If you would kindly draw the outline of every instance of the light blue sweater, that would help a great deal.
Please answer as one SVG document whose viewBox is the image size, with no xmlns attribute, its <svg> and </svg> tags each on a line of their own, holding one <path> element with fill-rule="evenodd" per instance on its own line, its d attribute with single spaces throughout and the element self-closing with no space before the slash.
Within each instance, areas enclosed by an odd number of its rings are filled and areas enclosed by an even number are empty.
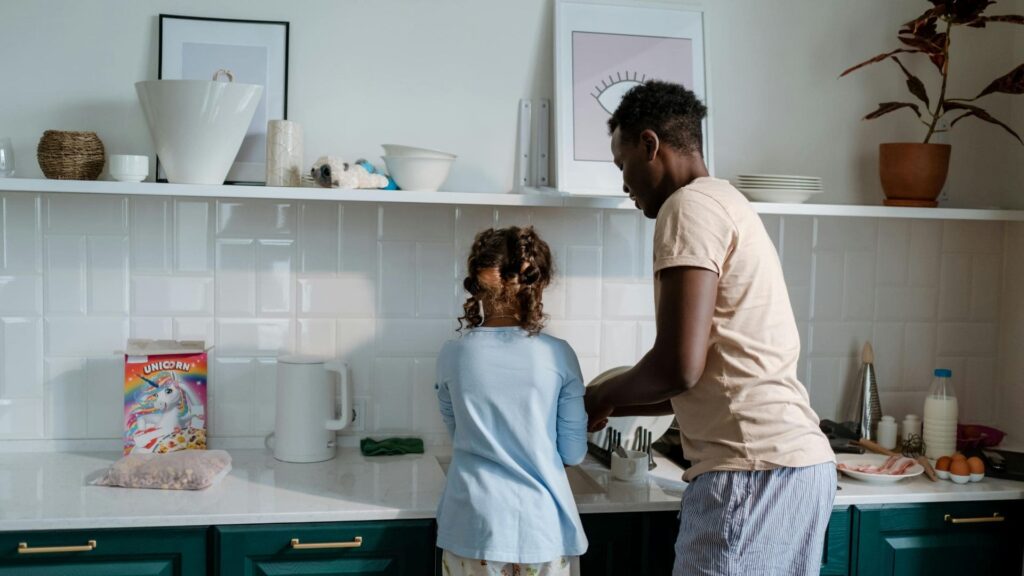
<svg viewBox="0 0 1024 576">
<path fill-rule="evenodd" d="M 438 546 L 460 556 L 500 562 L 537 563 L 585 553 L 587 543 L 563 466 L 580 464 L 586 454 L 586 417 L 583 399 L 584 387 L 577 357 L 566 341 L 542 334 L 530 337 L 524 329 L 512 328 L 476 328 L 445 344 L 437 362 L 437 390 L 441 413 L 453 437 L 453 456 L 438 510 Z"/>
</svg>

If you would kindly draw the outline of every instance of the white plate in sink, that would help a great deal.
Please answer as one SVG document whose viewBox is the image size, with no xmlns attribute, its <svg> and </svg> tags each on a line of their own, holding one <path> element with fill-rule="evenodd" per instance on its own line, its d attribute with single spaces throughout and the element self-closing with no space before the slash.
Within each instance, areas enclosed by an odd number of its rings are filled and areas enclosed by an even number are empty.
<svg viewBox="0 0 1024 576">
<path fill-rule="evenodd" d="M 903 474 L 895 475 L 861 472 L 843 469 L 839 469 L 844 475 L 867 483 L 878 484 L 892 484 L 902 480 L 919 476 L 924 472 L 923 465 L 916 463 Z M 884 455 L 872 454 L 839 454 L 836 461 L 840 464 L 881 466 L 889 457 Z"/>
<path fill-rule="evenodd" d="M 622 446 L 627 449 L 631 449 L 633 445 L 633 438 L 637 428 L 643 427 L 651 432 L 652 442 L 656 441 L 666 433 L 674 420 L 673 414 L 663 416 L 629 416 L 609 418 L 608 425 L 604 430 L 591 434 L 590 441 L 601 447 L 605 447 L 605 435 L 609 427 L 613 428 L 622 434 Z M 621 366 L 604 371 L 587 384 L 588 387 L 598 385 L 611 378 L 629 370 L 632 366 Z"/>
</svg>

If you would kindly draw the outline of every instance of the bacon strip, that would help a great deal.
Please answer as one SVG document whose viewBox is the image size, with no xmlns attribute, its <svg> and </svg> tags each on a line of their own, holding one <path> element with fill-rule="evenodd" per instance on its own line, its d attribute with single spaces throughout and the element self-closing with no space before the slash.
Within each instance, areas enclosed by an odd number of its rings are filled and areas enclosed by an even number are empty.
<svg viewBox="0 0 1024 576">
<path fill-rule="evenodd" d="M 889 457 L 881 466 L 865 465 L 849 465 L 841 462 L 837 467 L 841 470 L 852 471 L 871 474 L 894 475 L 903 475 L 912 467 L 916 464 L 915 459 L 904 457 L 900 455 L 896 455 Z"/>
</svg>

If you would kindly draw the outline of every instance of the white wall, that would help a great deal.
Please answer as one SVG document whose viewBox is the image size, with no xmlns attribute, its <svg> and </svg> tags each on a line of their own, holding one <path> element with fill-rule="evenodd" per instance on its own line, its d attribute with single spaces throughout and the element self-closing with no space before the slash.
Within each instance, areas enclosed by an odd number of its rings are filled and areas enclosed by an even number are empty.
<svg viewBox="0 0 1024 576">
<path fill-rule="evenodd" d="M 307 162 L 324 153 L 377 159 L 380 142 L 405 142 L 450 150 L 460 155 L 447 186 L 455 190 L 503 191 L 511 189 L 518 99 L 552 97 L 552 0 L 435 0 L 376 0 L 281 2 L 271 1 L 134 1 L 1 0 L 0 49 L 5 56 L 0 132 L 14 137 L 20 176 L 39 176 L 33 150 L 43 129 L 95 129 L 111 153 L 151 151 L 147 131 L 134 94 L 133 82 L 156 77 L 157 13 L 291 21 L 289 117 L 305 125 Z M 823 176 L 830 203 L 878 203 L 881 199 L 876 160 L 878 142 L 919 139 L 921 127 L 910 114 L 897 113 L 876 122 L 859 120 L 881 101 L 909 98 L 895 66 L 878 65 L 841 80 L 836 77 L 846 67 L 895 46 L 898 26 L 923 10 L 921 0 L 845 2 L 810 0 L 706 0 L 715 156 L 720 177 L 746 172 L 805 173 Z M 999 203 L 1008 186 L 1007 166 L 1024 163 L 1024 151 L 990 126 L 965 126 L 951 140 L 958 145 L 951 180 L 952 203 L 979 206 Z M 957 61 L 954 72 L 992 79 L 1007 69 L 1009 37 L 997 34 Z"/>
</svg>

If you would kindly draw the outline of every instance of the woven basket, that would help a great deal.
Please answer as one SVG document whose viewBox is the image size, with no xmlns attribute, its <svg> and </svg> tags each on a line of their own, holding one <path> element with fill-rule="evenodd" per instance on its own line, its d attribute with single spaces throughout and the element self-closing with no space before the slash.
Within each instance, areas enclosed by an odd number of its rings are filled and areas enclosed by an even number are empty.
<svg viewBox="0 0 1024 576">
<path fill-rule="evenodd" d="M 37 145 L 37 160 L 42 171 L 47 178 L 71 180 L 96 180 L 102 171 L 105 161 L 105 150 L 102 142 L 94 132 L 82 132 L 46 130 Z"/>
</svg>

